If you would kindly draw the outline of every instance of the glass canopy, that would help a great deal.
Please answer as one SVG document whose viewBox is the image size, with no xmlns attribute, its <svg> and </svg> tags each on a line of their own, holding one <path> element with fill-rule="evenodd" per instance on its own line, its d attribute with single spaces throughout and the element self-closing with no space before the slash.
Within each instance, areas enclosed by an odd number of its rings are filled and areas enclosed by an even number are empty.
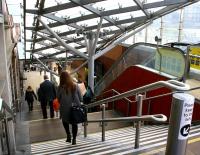
<svg viewBox="0 0 200 155">
<path fill-rule="evenodd" d="M 87 55 L 88 50 L 87 43 L 89 34 L 93 33 L 98 40 L 97 43 L 97 48 L 96 52 L 99 52 L 100 46 L 102 50 L 108 41 L 112 41 L 120 36 L 122 36 L 128 32 L 136 30 L 143 25 L 171 12 L 196 2 L 196 1 L 168 0 L 96 0 L 34 0 L 28 1 L 24 0 L 24 25 L 25 31 L 24 35 L 25 41 L 25 49 L 27 53 L 35 54 L 39 57 L 51 57 L 52 55 L 55 57 L 66 57 L 66 52 L 71 53 L 67 56 L 77 55 L 72 49 L 74 49 L 78 52 Z M 63 40 L 68 47 L 64 46 L 59 41 L 52 32 L 55 32 L 59 38 Z M 96 35 L 98 27 L 100 30 L 99 36 Z"/>
</svg>

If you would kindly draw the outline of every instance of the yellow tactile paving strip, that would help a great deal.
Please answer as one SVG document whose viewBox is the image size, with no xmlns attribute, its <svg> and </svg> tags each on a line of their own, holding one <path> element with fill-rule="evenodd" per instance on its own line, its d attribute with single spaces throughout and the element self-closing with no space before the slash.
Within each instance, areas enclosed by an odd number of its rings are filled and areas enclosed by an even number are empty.
<svg viewBox="0 0 200 155">
<path fill-rule="evenodd" d="M 187 81 L 186 79 L 186 84 L 189 84 L 190 86 L 190 88 L 200 87 L 200 81 L 193 79 L 188 79 Z M 200 89 L 198 89 L 196 90 L 191 91 L 188 93 L 194 96 L 194 97 L 200 100 Z"/>
</svg>

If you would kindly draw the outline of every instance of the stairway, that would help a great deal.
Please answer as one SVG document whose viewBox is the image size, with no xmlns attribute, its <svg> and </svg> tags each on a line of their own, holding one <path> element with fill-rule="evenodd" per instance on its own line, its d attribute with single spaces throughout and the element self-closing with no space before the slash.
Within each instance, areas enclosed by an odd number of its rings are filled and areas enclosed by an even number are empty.
<svg viewBox="0 0 200 155">
<path fill-rule="evenodd" d="M 77 137 L 77 145 L 72 145 L 64 141 L 67 139 L 60 139 L 51 141 L 47 141 L 39 143 L 35 143 L 31 144 L 31 153 L 34 155 L 51 155 L 49 154 L 64 155 L 72 154 L 81 155 L 86 155 L 90 154 L 95 155 L 106 155 L 113 154 L 111 155 L 135 154 L 139 154 L 151 149 L 158 147 L 165 147 L 167 138 L 168 129 L 168 125 L 154 125 L 150 126 L 144 126 L 141 128 L 140 139 L 140 149 L 134 149 L 135 128 L 131 127 L 127 127 L 113 130 L 106 131 L 106 141 L 101 143 L 101 133 L 89 134 L 87 138 L 84 138 L 82 134 Z M 189 138 L 195 137 L 200 135 L 200 125 L 196 125 L 191 127 Z"/>
</svg>

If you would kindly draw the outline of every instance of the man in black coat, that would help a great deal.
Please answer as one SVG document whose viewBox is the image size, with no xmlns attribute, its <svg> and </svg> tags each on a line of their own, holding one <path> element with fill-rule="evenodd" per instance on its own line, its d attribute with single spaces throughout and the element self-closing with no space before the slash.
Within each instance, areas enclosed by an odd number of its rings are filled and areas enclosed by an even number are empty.
<svg viewBox="0 0 200 155">
<path fill-rule="evenodd" d="M 47 109 L 46 111 L 47 104 L 49 104 L 50 110 L 50 117 L 53 118 L 54 116 L 53 101 L 56 97 L 56 91 L 54 86 L 53 83 L 48 80 L 49 79 L 47 75 L 44 75 L 44 79 L 45 81 L 40 84 L 40 87 L 38 91 L 39 99 L 41 103 L 42 112 L 43 114 L 43 118 L 46 119 L 47 117 Z"/>
</svg>

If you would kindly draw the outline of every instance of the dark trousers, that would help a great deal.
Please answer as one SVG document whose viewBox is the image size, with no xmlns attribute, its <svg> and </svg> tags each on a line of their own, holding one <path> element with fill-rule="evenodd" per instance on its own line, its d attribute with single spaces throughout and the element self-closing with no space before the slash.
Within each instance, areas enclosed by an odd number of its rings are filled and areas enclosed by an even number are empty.
<svg viewBox="0 0 200 155">
<path fill-rule="evenodd" d="M 71 139 L 71 134 L 69 128 L 69 123 L 62 121 L 64 127 L 67 135 L 67 139 Z M 73 139 L 76 139 L 78 129 L 78 125 L 76 124 L 72 124 L 72 135 Z"/>
<path fill-rule="evenodd" d="M 32 111 L 33 109 L 33 102 L 29 101 L 27 101 L 29 109 L 29 111 Z"/>
<path fill-rule="evenodd" d="M 43 101 L 42 100 L 41 105 L 42 110 L 43 118 L 47 118 L 47 108 L 46 110 L 47 106 L 47 103 L 49 103 L 50 111 L 50 117 L 53 118 L 54 116 L 53 102 L 54 101 L 50 101 L 48 102 Z"/>
</svg>

